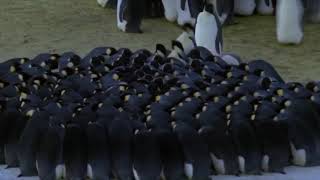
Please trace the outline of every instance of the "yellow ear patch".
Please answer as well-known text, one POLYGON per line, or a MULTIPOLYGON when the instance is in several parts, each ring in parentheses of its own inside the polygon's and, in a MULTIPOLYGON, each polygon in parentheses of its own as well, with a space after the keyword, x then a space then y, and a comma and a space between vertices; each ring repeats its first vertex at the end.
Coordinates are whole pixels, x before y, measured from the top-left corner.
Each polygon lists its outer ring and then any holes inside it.
POLYGON ((26 99, 28 95, 26 93, 22 92, 21 92, 19 100, 22 101, 20 100, 26 99))
POLYGON ((285 103, 286 108, 287 107, 291 106, 292 102, 289 100, 288 99, 285 103))
POLYGON ((228 113, 230 113, 232 109, 232 107, 233 106, 230 105, 226 106, 225 111, 228 113))
POLYGON ((190 86, 186 84, 182 84, 181 87, 183 89, 188 89, 189 87, 190 86))
POLYGON ((125 102, 128 102, 129 101, 131 96, 130 95, 126 95, 124 99, 125 102))
POLYGON ((113 74, 112 79, 115 80, 119 80, 119 75, 117 74, 113 74))
POLYGON ((16 70, 17 69, 13 66, 10 66, 10 72, 15 72, 16 70))
POLYGON ((283 89, 279 89, 276 91, 277 95, 282 96, 284 95, 284 90, 283 89))
POLYGON ((32 109, 28 111, 27 110, 26 116, 28 117, 32 117, 35 112, 35 111, 36 110, 32 109))
POLYGON ((253 122, 256 118, 256 115, 254 113, 251 117, 251 119, 253 122))
POLYGON ((155 99, 158 103, 161 99, 161 96, 158 95, 158 97, 157 95, 155 99))
POLYGON ((201 93, 199 92, 195 92, 193 95, 194 97, 199 98, 201 95, 201 93))

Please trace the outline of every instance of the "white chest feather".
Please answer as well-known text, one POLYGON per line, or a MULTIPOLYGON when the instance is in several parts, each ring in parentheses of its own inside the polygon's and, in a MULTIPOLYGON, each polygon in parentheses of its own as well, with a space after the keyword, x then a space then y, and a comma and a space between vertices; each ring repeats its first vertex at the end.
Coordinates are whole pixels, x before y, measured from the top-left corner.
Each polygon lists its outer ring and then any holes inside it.
POLYGON ((243 156, 238 156, 239 169, 241 173, 245 173, 245 160, 243 156))
POLYGON ((254 11, 256 6, 255 1, 256 0, 235 0, 234 5, 234 11, 236 14, 248 16, 246 15, 252 15, 254 11))
POLYGON ((185 173, 185 175, 189 178, 187 179, 192 179, 193 175, 193 165, 189 163, 185 163, 184 167, 185 173))
POLYGON ((210 153, 211 159, 214 167, 218 174, 222 174, 222 175, 226 173, 224 161, 225 160, 219 159, 212 153, 210 153))
POLYGON ((266 172, 270 171, 269 170, 269 156, 268 155, 264 155, 262 161, 262 170, 266 172))
POLYGON ((228 14, 228 12, 223 11, 221 15, 221 17, 218 12, 219 12, 218 8, 224 8, 222 7, 217 7, 219 6, 217 0, 208 0, 208 3, 213 5, 215 9, 214 9, 216 13, 217 14, 218 14, 219 19, 221 23, 221 24, 225 24, 224 23, 228 16, 227 12, 228 14))
POLYGON ((66 176, 66 168, 64 164, 59 164, 61 165, 57 165, 55 169, 56 179, 64 179, 66 176))
POLYGON ((87 176, 91 179, 93 179, 93 172, 92 167, 89 163, 87 166, 87 176))
POLYGON ((196 24, 195 23, 195 20, 191 15, 188 0, 185 4, 185 6, 184 11, 181 7, 181 0, 177 0, 176 3, 177 1, 177 5, 176 9, 177 7, 178 19, 178 24, 182 26, 188 23, 192 25, 196 24))
POLYGON ((211 53, 215 55, 219 55, 221 53, 216 51, 218 50, 216 49, 220 49, 216 47, 216 39, 218 35, 218 26, 215 17, 211 14, 207 12, 203 11, 205 12, 201 12, 198 17, 196 26, 195 31, 195 39, 197 46, 201 46, 207 48, 211 53))
POLYGON ((193 34, 186 32, 184 32, 175 40, 179 41, 182 45, 184 49, 184 53, 187 54, 194 48, 193 40, 192 42, 191 38, 194 38, 194 34, 192 33, 193 34))
POLYGON ((274 8, 274 4, 273 6, 272 0, 268 0, 270 4, 269 3, 269 7, 265 2, 265 0, 259 0, 258 4, 257 5, 257 10, 259 14, 265 15, 269 15, 273 14, 274 8))
POLYGON ((162 0, 162 1, 165 11, 164 11, 166 19, 171 22, 177 21, 176 20, 178 16, 177 7, 177 0, 162 0))
POLYGON ((277 9, 277 36, 278 40, 280 43, 289 44, 298 44, 302 41, 303 37, 303 29, 302 25, 303 15, 303 9, 302 4, 300 0, 278 0, 277 9))
POLYGON ((306 151, 303 149, 295 149, 297 148, 293 145, 295 144, 290 143, 291 152, 293 157, 293 164, 299 166, 305 166, 306 164, 307 158, 306 151))

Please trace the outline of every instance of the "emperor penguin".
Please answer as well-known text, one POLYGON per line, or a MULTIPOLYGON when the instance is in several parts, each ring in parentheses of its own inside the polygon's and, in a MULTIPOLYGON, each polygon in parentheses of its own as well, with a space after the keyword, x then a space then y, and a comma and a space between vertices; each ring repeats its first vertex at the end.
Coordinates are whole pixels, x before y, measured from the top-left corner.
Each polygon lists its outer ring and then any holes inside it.
POLYGON ((178 20, 177 20, 179 25, 181 25, 181 26, 188 23, 194 25, 195 25, 196 19, 198 15, 201 11, 203 7, 203 1, 197 0, 177 0, 177 5, 178 20))
POLYGON ((303 4, 301 0, 278 0, 277 3, 276 19, 277 23, 277 38, 279 43, 286 44, 299 44, 302 42, 303 38, 303 17, 304 11, 303 4))
POLYGON ((142 19, 144 15, 144 0, 118 0, 117 7, 117 25, 120 30, 124 32, 135 33, 142 33, 141 29, 140 28, 142 19))
POLYGON ((208 49, 212 54, 218 56, 221 54, 223 46, 223 42, 222 27, 218 17, 214 11, 213 6, 212 4, 208 3, 206 3, 203 12, 200 13, 197 19, 197 21, 195 29, 195 42, 197 46, 204 47, 208 49))
POLYGON ((164 14, 166 19, 171 22, 175 22, 176 21, 178 16, 177 7, 177 0, 162 0, 162 3, 164 7, 164 14))
POLYGON ((275 7, 274 1, 272 0, 258 0, 257 9, 258 13, 262 15, 272 15, 274 11, 275 7))
POLYGON ((185 54, 189 54, 191 50, 195 47, 193 40, 195 36, 194 28, 193 28, 191 24, 185 24, 183 27, 183 33, 175 40, 182 44, 183 48, 185 54))
POLYGON ((248 16, 253 14, 256 6, 255 0, 235 0, 234 9, 235 13, 239 15, 248 16))
POLYGON ((233 23, 234 9, 234 0, 209 0, 208 2, 214 5, 215 11, 218 16, 221 23, 222 24, 231 24, 233 23))

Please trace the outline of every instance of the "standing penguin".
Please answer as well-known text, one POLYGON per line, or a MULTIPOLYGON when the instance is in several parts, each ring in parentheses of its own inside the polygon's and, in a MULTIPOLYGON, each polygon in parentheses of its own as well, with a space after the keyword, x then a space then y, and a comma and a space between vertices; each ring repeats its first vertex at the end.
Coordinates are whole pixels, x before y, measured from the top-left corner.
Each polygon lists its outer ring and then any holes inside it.
POLYGON ((272 0, 258 0, 257 9, 258 13, 262 15, 272 15, 274 11, 275 7, 274 1, 272 0))
POLYGON ((216 14, 217 14, 222 25, 223 24, 231 24, 233 23, 234 9, 234 0, 209 0, 208 2, 214 5, 216 14))
POLYGON ((144 15, 144 0, 118 0, 117 7, 117 25, 119 29, 125 32, 134 33, 142 33, 141 29, 140 28, 142 19, 144 15))
POLYGON ((235 4, 234 4, 235 9, 234 10, 236 14, 246 16, 252 15, 255 9, 256 5, 255 0, 235 0, 235 4))
POLYGON ((177 3, 176 1, 178 0, 162 0, 162 3, 164 7, 164 14, 165 16, 168 21, 173 22, 177 20, 178 14, 177 9, 176 5, 177 7, 177 3))
POLYGON ((156 180, 160 180, 161 168, 161 161, 159 147, 157 143, 156 137, 154 132, 147 130, 136 130, 133 140, 133 148, 134 146, 133 153, 133 169, 135 180, 149 180, 153 179, 156 180))
POLYGON ((81 127, 79 124, 72 123, 73 124, 67 124, 64 138, 63 147, 63 159, 65 164, 66 174, 66 179, 83 179, 86 177, 87 169, 87 147, 86 136, 85 132, 81 127))
POLYGON ((220 55, 222 51, 223 45, 223 40, 222 29, 221 24, 218 17, 215 13, 212 4, 206 3, 205 6, 204 11, 200 13, 197 19, 197 21, 195 29, 195 41, 197 46, 205 47, 206 48, 214 55, 220 55))
POLYGON ((108 180, 110 179, 111 170, 111 166, 110 151, 109 144, 107 136, 107 132, 105 128, 101 123, 97 122, 89 122, 86 132, 87 132, 88 148, 88 175, 91 179, 108 180))
POLYGON ((301 0, 278 0, 277 3, 277 10, 276 14, 277 26, 277 38, 279 43, 288 44, 300 44, 303 39, 303 15, 304 11, 303 4, 301 0))
POLYGON ((196 19, 198 15, 201 11, 203 7, 203 5, 202 1, 198 0, 177 0, 177 5, 178 19, 178 23, 179 25, 183 25, 188 23, 194 25, 196 21, 196 19))

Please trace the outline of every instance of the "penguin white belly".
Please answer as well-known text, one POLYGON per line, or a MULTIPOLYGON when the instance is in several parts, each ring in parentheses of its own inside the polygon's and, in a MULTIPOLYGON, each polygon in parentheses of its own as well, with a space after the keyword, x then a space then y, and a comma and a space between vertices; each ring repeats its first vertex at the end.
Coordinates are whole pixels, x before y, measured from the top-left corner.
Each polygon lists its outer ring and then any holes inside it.
POLYGON ((239 168, 240 172, 244 174, 245 172, 245 160, 243 156, 238 156, 238 158, 239 168))
POLYGON ((176 21, 178 16, 177 7, 177 0, 162 0, 162 1, 164 8, 164 13, 167 20, 171 22, 175 22, 176 21))
POLYGON ((127 21, 123 19, 122 19, 119 17, 123 15, 119 14, 121 13, 120 9, 122 2, 122 0, 118 0, 117 7, 117 26, 121 31, 125 32, 126 30, 127 21))
POLYGON ((107 3, 109 0, 97 0, 98 4, 103 7, 106 7, 107 3))
POLYGON ((268 155, 264 155, 262 161, 262 169, 263 171, 268 172, 269 170, 269 162, 270 160, 268 155))
POLYGON ((296 149, 296 148, 291 142, 290 145, 291 151, 293 158, 293 164, 299 166, 305 166, 306 164, 307 158, 306 151, 303 149, 296 149))
POLYGON ((300 0, 278 0, 277 11, 277 38, 280 43, 288 44, 292 43, 294 44, 300 44, 303 38, 303 29, 302 25, 303 15, 303 9, 302 4, 300 0))
POLYGON ((93 173, 92 166, 89 164, 87 164, 87 177, 91 179, 93 179, 93 173))
POLYGON ((247 16, 248 15, 252 15, 254 11, 256 6, 255 1, 256 0, 235 0, 234 5, 234 12, 239 15, 243 15, 247 16))
POLYGON ((187 179, 192 179, 193 175, 193 165, 190 163, 185 163, 184 165, 185 175, 189 178, 187 179))
POLYGON ((134 167, 132 169, 134 177, 135 180, 140 180, 140 177, 138 173, 134 167))
POLYGON ((193 18, 192 17, 190 12, 188 0, 185 5, 185 10, 182 10, 181 7, 181 2, 182 1, 178 0, 177 3, 178 20, 177 20, 179 25, 182 26, 189 23, 189 24, 194 25, 195 23, 195 19, 193 18))
POLYGON ((212 162, 213 165, 218 174, 222 174, 222 175, 226 173, 225 167, 224 160, 219 159, 212 153, 210 153, 211 158, 212 162))
POLYGON ((66 175, 66 169, 64 164, 59 164, 61 165, 57 165, 55 169, 56 180, 57 179, 65 179, 66 175))
POLYGON ((218 16, 221 23, 221 24, 225 24, 224 23, 226 20, 228 16, 228 13, 224 11, 223 7, 217 7, 219 6, 217 0, 208 0, 208 3, 213 5, 215 9, 215 11, 218 16), (219 14, 218 12, 219 10, 217 9, 222 8, 223 10, 223 11, 220 17, 220 15, 217 14, 219 14))
POLYGON ((274 10, 274 6, 272 2, 272 0, 268 0, 270 4, 269 3, 269 7, 265 2, 265 0, 259 0, 257 7, 257 10, 259 14, 264 15, 272 15, 274 10))
POLYGON ((216 40, 218 32, 218 27, 214 17, 208 13, 204 12, 203 12, 199 14, 195 31, 195 39, 197 46, 205 47, 206 48, 214 55, 219 55, 219 52, 217 52, 216 44, 216 40), (211 25, 211 27, 208 27, 208 25, 211 25))

